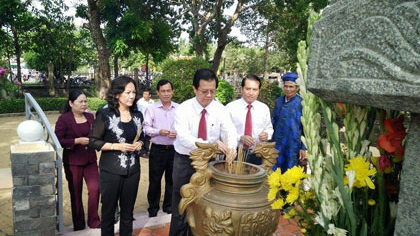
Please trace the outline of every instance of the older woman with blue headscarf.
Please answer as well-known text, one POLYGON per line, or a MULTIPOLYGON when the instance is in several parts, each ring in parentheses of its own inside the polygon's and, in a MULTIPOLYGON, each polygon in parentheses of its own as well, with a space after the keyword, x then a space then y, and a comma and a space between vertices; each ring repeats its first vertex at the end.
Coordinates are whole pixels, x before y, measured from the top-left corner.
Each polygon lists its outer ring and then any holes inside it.
POLYGON ((300 119, 302 115, 302 98, 297 93, 299 87, 296 81, 298 77, 297 73, 289 72, 282 76, 284 95, 276 99, 275 105, 272 116, 272 122, 274 129, 273 140, 276 143, 275 148, 280 151, 276 163, 273 167, 273 171, 280 167, 283 173, 299 163, 299 160, 304 160, 306 157, 306 148, 301 140, 301 135, 303 135, 303 128, 300 119))

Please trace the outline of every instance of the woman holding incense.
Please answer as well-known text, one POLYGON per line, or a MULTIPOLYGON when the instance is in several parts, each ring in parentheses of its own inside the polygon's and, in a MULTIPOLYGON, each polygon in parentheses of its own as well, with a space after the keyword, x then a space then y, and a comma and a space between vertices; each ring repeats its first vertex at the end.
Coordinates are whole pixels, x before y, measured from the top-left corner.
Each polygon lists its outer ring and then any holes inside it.
POLYGON ((106 98, 108 103, 108 107, 98 111, 90 136, 89 142, 89 146, 97 150, 102 152, 99 165, 100 173, 100 190, 102 197, 102 203, 101 216, 102 220, 101 229, 101 235, 114 235, 114 215, 118 201, 120 204, 120 235, 125 236, 132 235, 133 210, 137 194, 140 177, 140 167, 139 156, 143 146, 144 138, 142 125, 143 121, 142 113, 137 110, 136 104, 138 97, 136 93, 137 89, 136 84, 133 79, 125 76, 120 76, 112 81, 111 86, 107 93, 106 98))

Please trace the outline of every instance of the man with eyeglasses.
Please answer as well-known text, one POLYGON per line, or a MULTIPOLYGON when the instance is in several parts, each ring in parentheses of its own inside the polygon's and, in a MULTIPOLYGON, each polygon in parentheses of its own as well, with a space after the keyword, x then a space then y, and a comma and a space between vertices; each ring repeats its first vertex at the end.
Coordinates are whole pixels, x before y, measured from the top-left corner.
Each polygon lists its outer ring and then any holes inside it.
POLYGON ((220 150, 225 154, 229 149, 236 149, 237 143, 235 128, 231 121, 230 116, 227 110, 221 103, 214 100, 218 82, 216 75, 212 70, 206 69, 200 69, 196 71, 193 80, 193 90, 196 96, 195 97, 185 101, 176 108, 174 126, 177 136, 174 145, 175 151, 173 171, 172 213, 170 231, 169 235, 176 236, 192 235, 191 231, 186 219, 186 214, 180 215, 178 209, 179 203, 181 198, 180 191, 181 187, 189 182, 192 175, 195 171, 191 164, 189 157, 189 153, 193 150, 197 149, 196 142, 209 143, 217 143, 220 150), (223 142, 220 139, 222 136, 223 142))

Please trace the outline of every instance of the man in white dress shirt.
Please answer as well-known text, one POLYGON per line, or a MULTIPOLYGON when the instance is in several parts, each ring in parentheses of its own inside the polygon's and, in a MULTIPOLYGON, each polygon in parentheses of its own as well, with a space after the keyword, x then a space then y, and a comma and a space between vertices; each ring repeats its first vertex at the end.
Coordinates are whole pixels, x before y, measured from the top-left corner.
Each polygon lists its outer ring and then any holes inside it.
MULTIPOLYGON (((142 98, 137 101, 137 104, 138 110, 142 112, 143 118, 145 117, 146 109, 155 102, 153 101, 155 100, 151 99, 152 96, 152 92, 150 88, 146 88, 143 92, 142 94, 142 98)), ((150 142, 151 137, 150 136, 146 134, 145 138, 146 142, 144 143, 145 151, 143 155, 144 158, 148 158, 149 157, 150 147, 151 143, 150 142)))
POLYGON ((137 105, 140 111, 142 112, 144 118, 146 110, 150 105, 154 103, 154 100, 152 99, 151 98, 152 95, 151 90, 152 89, 148 88, 144 90, 142 94, 142 98, 137 101, 137 105))
POLYGON ((235 149, 237 145, 237 141, 235 128, 231 121, 228 110, 222 104, 214 100, 216 89, 218 84, 218 80, 214 72, 208 69, 200 69, 196 71, 193 80, 193 89, 196 96, 195 97, 185 101, 176 108, 174 126, 177 136, 174 145, 175 151, 173 171, 172 217, 169 235, 176 236, 192 235, 190 227, 188 225, 185 214, 179 215, 178 207, 181 198, 180 191, 181 187, 189 182, 192 175, 195 171, 191 164, 189 157, 190 152, 197 148, 196 142, 210 143, 217 142, 220 150, 226 154, 229 148, 235 149), (220 141, 221 136, 224 142, 220 141), (224 144, 228 143, 228 147, 224 144))
POLYGON ((247 75, 241 82, 242 89, 241 90, 242 98, 229 103, 226 107, 230 113, 231 118, 237 132, 237 141, 243 145, 248 152, 246 162, 258 165, 262 165, 262 159, 254 154, 250 154, 251 150, 255 147, 256 143, 269 141, 271 138, 274 131, 271 121, 270 111, 267 105, 257 100, 261 86, 261 81, 259 77, 255 75, 247 75))

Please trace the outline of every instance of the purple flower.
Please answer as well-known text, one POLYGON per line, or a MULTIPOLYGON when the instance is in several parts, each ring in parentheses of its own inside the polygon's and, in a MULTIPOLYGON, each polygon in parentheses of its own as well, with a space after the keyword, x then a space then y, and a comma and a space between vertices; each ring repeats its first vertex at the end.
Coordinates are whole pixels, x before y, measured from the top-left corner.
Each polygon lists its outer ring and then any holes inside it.
POLYGON ((1 76, 6 72, 8 68, 7 67, 5 68, 0 68, 0 76, 1 76))

